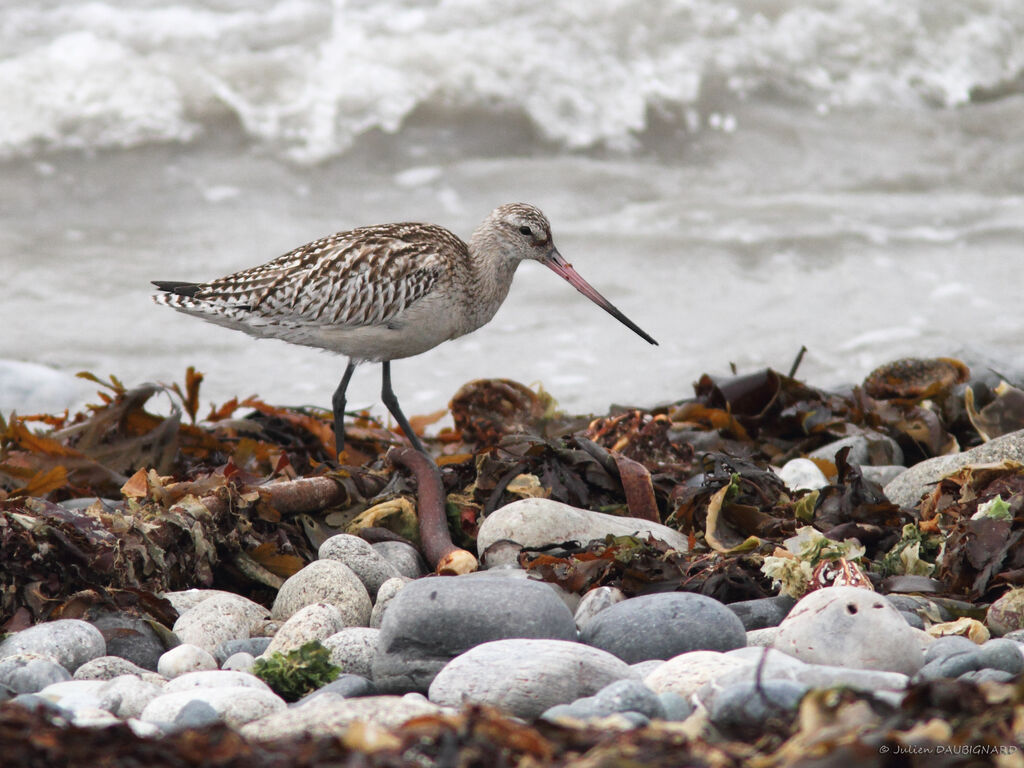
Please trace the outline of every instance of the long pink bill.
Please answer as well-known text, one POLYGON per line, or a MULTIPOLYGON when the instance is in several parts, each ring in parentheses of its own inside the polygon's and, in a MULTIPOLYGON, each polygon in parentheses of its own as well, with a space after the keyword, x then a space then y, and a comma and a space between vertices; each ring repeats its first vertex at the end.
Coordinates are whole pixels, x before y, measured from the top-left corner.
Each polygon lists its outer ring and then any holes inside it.
POLYGON ((635 324, 594 288, 563 258, 557 250, 553 249, 541 262, 568 282, 582 294, 606 311, 651 344, 658 345, 657 341, 635 324))

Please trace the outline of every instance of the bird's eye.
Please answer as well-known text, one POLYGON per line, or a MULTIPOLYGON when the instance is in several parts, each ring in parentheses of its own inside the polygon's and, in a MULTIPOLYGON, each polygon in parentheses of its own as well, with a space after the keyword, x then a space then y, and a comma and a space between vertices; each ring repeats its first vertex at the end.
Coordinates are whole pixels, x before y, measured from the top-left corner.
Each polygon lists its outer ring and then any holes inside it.
POLYGON ((532 236, 533 233, 530 227, 525 225, 520 227, 518 231, 522 234, 528 236, 532 236))

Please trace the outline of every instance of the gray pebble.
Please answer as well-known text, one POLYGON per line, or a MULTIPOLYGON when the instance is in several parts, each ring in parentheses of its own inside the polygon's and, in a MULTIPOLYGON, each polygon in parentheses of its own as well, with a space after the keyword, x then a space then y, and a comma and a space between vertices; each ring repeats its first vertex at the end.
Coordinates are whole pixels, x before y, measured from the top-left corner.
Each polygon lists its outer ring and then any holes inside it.
POLYGON ((255 657, 250 653, 242 651, 234 654, 224 661, 221 665, 222 670, 243 672, 250 673, 255 663, 255 657))
POLYGON ((87 662, 78 668, 73 676, 75 680, 110 680, 125 675, 135 675, 140 676, 154 674, 124 658, 115 656, 101 656, 87 662))
POLYGON ((467 576, 429 577, 410 582, 392 599, 382 621, 372 677, 379 690, 386 692, 425 691, 439 671, 449 660, 465 651, 488 641, 507 637, 576 640, 577 633, 572 613, 548 585, 533 580, 467 576))
POLYGON ((208 722, 209 711, 192 702, 203 702, 217 713, 216 719, 234 728, 287 709, 285 702, 278 696, 268 690, 252 687, 235 687, 217 688, 199 687, 170 693, 164 693, 152 700, 143 711, 139 719, 148 722, 160 724, 170 723, 177 724, 177 719, 186 707, 196 707, 203 725, 208 722))
POLYGON ((215 658, 208 652, 203 649, 187 644, 183 644, 169 650, 160 657, 157 667, 159 673, 166 678, 171 679, 187 673, 199 670, 216 670, 218 665, 215 658))
POLYGON ((247 653, 255 657, 261 655, 269 645, 272 639, 271 637, 251 637, 251 638, 232 640, 223 643, 216 648, 214 655, 219 665, 223 665, 228 658, 239 653, 247 653))
POLYGON ((715 697, 709 708, 710 721, 728 736, 739 738, 760 734, 766 721, 788 717, 794 713, 809 686, 787 680, 763 680, 759 682, 742 682, 727 686, 715 697))
POLYGON ((384 613, 390 603, 398 593, 406 584, 410 583, 410 579, 403 577, 395 577, 383 583, 377 593, 376 600, 372 609, 369 625, 372 628, 379 628, 383 620, 384 613))
POLYGON ((469 703, 484 704, 502 709, 518 717, 535 718, 557 703, 568 703, 595 693, 616 680, 635 679, 636 673, 618 658, 606 652, 579 643, 562 640, 536 639, 503 639, 480 644, 451 660, 434 678, 429 689, 429 699, 438 704, 455 707, 469 703))
POLYGON ((264 657, 277 653, 286 653, 296 649, 313 640, 323 641, 347 626, 346 617, 334 604, 321 602, 304 606, 292 615, 281 627, 263 653, 264 657))
POLYGON ((914 612, 900 610, 899 612, 910 626, 920 630, 925 630, 925 625, 923 619, 914 612))
POLYGON ((694 650, 728 650, 746 645, 746 637, 741 620, 723 604, 706 596, 690 593, 675 592, 654 594, 630 599, 614 605, 601 612, 585 625, 581 633, 581 641, 610 652, 630 664, 650 659, 666 659, 694 650))
POLYGON ((228 641, 249 638, 254 628, 258 626, 269 617, 267 609, 256 603, 241 596, 226 594, 217 594, 203 601, 179 616, 173 627, 174 632, 181 642, 191 644, 213 653, 219 645, 228 641))
POLYGON ((308 694, 290 706, 301 706, 307 704, 319 695, 332 694, 347 698, 355 698, 375 695, 377 691, 369 679, 356 674, 343 673, 331 682, 308 694))
POLYGON ((318 558, 322 560, 335 560, 348 566, 356 575, 364 585, 371 599, 374 599, 380 586, 389 579, 401 575, 399 571, 367 542, 359 537, 346 534, 337 534, 324 541, 318 549, 318 558))
POLYGON ((176 730, 199 729, 220 722, 220 715, 216 709, 208 703, 200 700, 190 700, 182 707, 178 711, 171 722, 172 728, 176 730))
POLYGON ((400 575, 413 579, 417 579, 429 572, 428 568, 419 551, 412 546, 403 542, 395 541, 382 541, 371 545, 375 551, 394 566, 400 575))
POLYGON ((956 678, 966 673, 982 668, 980 654, 976 652, 949 655, 938 658, 924 665, 915 677, 920 680, 932 680, 946 678, 956 678))
POLYGON ((664 719, 671 721, 682 721, 688 718, 693 711, 693 706, 687 698, 673 691, 663 691, 657 695, 662 707, 664 714, 664 719))
POLYGON ((341 613, 345 626, 368 626, 372 605, 369 594, 362 582, 348 566, 335 560, 325 559, 312 562, 287 579, 279 590, 272 607, 272 619, 284 621, 306 606, 316 603, 328 603, 334 605, 341 613))
POLYGON ((781 594, 776 596, 736 602, 727 604, 728 608, 739 617, 746 631, 778 626, 785 618, 797 601, 791 596, 781 594))
POLYGON ((56 682, 71 680, 72 676, 65 668, 51 658, 26 653, 10 655, 0 660, 0 682, 16 694, 33 694, 56 682))
POLYGON ((606 686, 596 693, 593 697, 598 708, 606 713, 635 711, 642 714, 649 718, 664 718, 664 710, 656 694, 639 680, 627 679, 614 682, 606 686))
POLYGON ((331 662, 340 667, 343 672, 361 676, 367 678, 371 677, 373 660, 376 654, 379 629, 366 627, 351 627, 342 630, 324 639, 323 644, 331 653, 331 662))
MULTIPOLYGON (((100 632, 106 643, 106 655, 123 658, 146 670, 155 671, 159 658, 168 648, 163 638, 149 622, 137 616, 120 612, 100 616, 90 621, 100 632)), ((165 633, 167 629, 161 628, 165 633)))
POLYGON ((100 707, 122 719, 137 718, 151 701, 163 692, 161 686, 145 681, 134 675, 128 674, 104 682, 97 692, 100 707))
POLYGON ((928 663, 945 657, 967 653, 975 653, 980 646, 964 636, 950 635, 936 639, 927 646, 924 653, 924 661, 928 663))
POLYGON ((998 462, 1008 459, 1018 462, 1024 462, 1024 430, 1019 430, 993 439, 976 447, 960 453, 939 456, 919 462, 886 485, 884 489, 885 495, 894 503, 903 507, 914 507, 925 493, 931 492, 935 483, 944 477, 969 464, 982 464, 998 462))
POLYGON ((72 673, 84 663, 92 659, 106 654, 106 644, 100 631, 90 623, 76 619, 62 619, 42 623, 17 632, 0 642, 0 659, 22 653, 32 653, 50 658, 72 673))
POLYGON ((979 647, 979 654, 982 667, 992 669, 1005 671, 1014 676, 1024 670, 1024 656, 1021 652, 1021 646, 1013 640, 1003 638, 989 640, 979 647))

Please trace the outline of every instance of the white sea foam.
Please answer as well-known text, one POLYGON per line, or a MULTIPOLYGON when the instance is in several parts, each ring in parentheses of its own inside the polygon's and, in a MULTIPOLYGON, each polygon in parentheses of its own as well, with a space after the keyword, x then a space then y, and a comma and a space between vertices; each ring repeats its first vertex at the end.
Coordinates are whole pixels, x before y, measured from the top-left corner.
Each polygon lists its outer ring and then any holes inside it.
POLYGON ((489 1, 345 0, 183 0, 175 5, 153 2, 49 2, 10 0, 0 8, 0 155, 24 155, 51 148, 132 146, 149 142, 190 141, 231 115, 250 137, 297 160, 315 161, 342 153, 364 132, 397 132, 420 109, 520 114, 542 136, 563 148, 629 148, 650 129, 652 117, 692 129, 743 130, 729 107, 747 99, 784 98, 814 111, 875 105, 946 108, 1020 91, 1024 69, 1024 5, 1016 0, 839 0, 835 2, 720 0, 493 0, 489 1))

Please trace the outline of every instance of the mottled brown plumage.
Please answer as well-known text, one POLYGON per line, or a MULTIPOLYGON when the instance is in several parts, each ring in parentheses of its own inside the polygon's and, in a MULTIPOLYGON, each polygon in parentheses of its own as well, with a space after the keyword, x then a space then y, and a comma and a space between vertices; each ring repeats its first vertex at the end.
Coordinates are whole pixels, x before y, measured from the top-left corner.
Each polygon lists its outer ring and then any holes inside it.
POLYGON ((154 282, 161 292, 154 296, 155 302, 258 337, 269 337, 343 353, 351 359, 333 400, 338 450, 343 442, 342 418, 347 384, 358 361, 378 361, 384 364, 383 400, 417 449, 424 450, 402 414, 390 386, 390 361, 420 353, 450 339, 469 333, 489 321, 505 299, 518 264, 525 259, 539 260, 652 344, 657 343, 586 283, 554 248, 547 218, 535 207, 525 204, 507 204, 495 209, 475 231, 468 244, 444 228, 429 224, 403 223, 358 228, 313 241, 267 263, 205 283, 154 282))

